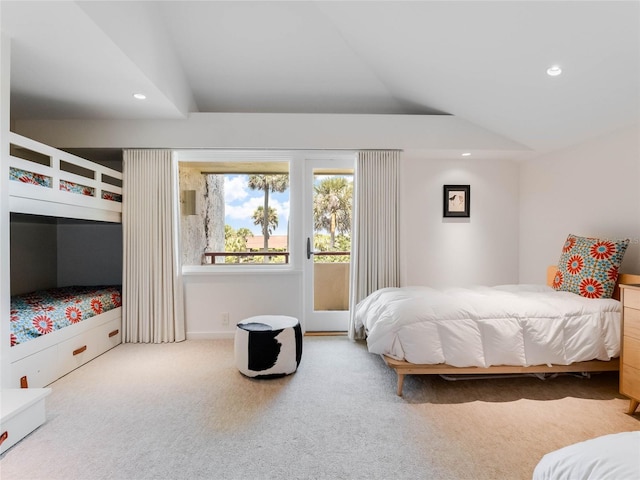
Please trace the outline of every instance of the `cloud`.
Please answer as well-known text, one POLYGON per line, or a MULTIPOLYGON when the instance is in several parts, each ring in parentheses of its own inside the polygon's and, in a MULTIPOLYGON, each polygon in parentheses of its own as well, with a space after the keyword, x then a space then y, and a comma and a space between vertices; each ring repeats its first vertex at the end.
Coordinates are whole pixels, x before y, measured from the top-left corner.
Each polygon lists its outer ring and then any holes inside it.
POLYGON ((258 207, 263 205, 264 200, 262 196, 258 197, 251 197, 245 201, 237 205, 232 205, 227 202, 225 209, 225 216, 232 219, 237 219, 241 220, 250 219, 255 211, 258 207))
MULTIPOLYGON (((259 235, 259 227, 256 227, 253 223, 252 217, 257 208, 263 206, 264 202, 264 192, 260 190, 252 190, 247 187, 247 175, 230 175, 225 177, 225 222, 231 224, 234 228, 245 227, 250 228, 255 234, 259 235)), ((289 219, 290 209, 289 195, 288 191, 285 193, 271 192, 268 205, 277 211, 279 225, 275 233, 280 234, 286 234, 289 219)))
POLYGON ((278 230, 280 231, 284 226, 285 230, 289 219, 290 205, 289 200, 282 202, 274 198, 270 203, 270 207, 271 206, 277 210, 278 216, 279 225, 278 230))
POLYGON ((249 189, 247 185, 247 177, 242 175, 237 175, 231 176, 225 175, 224 182, 224 192, 225 202, 227 205, 232 202, 245 199, 249 196, 249 189))
MULTIPOLYGON (((263 195, 258 197, 251 197, 239 204, 235 205, 226 204, 225 215, 226 216, 232 219, 250 219, 258 207, 262 207, 264 203, 264 199, 263 195)), ((277 211, 280 224, 288 222, 290 207, 290 202, 271 198, 269 204, 269 206, 277 211)))

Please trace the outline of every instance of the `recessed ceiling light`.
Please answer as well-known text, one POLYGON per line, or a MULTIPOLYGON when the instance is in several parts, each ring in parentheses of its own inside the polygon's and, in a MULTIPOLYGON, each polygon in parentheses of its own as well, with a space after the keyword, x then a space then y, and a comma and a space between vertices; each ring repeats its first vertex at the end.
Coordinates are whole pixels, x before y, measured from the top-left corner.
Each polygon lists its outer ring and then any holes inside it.
POLYGON ((547 74, 550 76, 559 76, 562 72, 562 70, 560 66, 556 65, 553 65, 547 69, 547 74))
POLYGON ((463 157, 467 157, 471 156, 471 153, 467 152, 463 153, 462 154, 463 157))
POLYGON ((136 93, 132 95, 135 99, 142 100, 146 99, 146 95, 145 95, 141 93, 136 93))

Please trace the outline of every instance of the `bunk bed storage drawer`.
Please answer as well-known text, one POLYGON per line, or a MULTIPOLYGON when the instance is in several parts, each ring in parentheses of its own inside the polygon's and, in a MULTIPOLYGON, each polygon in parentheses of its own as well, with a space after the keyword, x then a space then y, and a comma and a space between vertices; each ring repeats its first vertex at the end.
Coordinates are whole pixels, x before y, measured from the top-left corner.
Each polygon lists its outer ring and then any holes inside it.
POLYGON ((21 377, 27 377, 29 387, 33 387, 40 388, 46 386, 60 377, 61 373, 60 367, 58 363, 58 346, 55 345, 16 361, 11 364, 11 386, 18 389, 21 385, 21 377))
POLYGON ((99 347, 99 341, 98 334, 99 328, 95 328, 81 335, 76 336, 59 344, 58 349, 60 368, 65 372, 69 372, 77 368, 91 360, 100 354, 99 347))
POLYGON ((121 319, 117 318, 103 325, 97 329, 99 331, 98 336, 99 343, 98 347, 101 353, 105 352, 121 343, 121 319))
POLYGON ((59 361, 62 369, 65 373, 77 368, 100 355, 119 344, 121 339, 121 319, 118 315, 118 317, 95 327, 81 335, 75 336, 59 344, 58 349, 59 361))

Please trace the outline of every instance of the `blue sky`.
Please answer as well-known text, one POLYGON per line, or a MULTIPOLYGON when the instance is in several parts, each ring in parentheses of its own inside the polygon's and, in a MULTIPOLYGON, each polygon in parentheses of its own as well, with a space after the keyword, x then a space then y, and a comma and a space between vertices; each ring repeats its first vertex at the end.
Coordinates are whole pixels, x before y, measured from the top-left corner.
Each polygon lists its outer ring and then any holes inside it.
MULTIPOLYGON (((254 224, 251 217, 258 207, 263 206, 264 198, 264 192, 259 190, 252 190, 247 186, 248 182, 248 175, 225 175, 225 183, 224 187, 226 208, 225 209, 225 223, 236 229, 245 227, 249 229, 257 236, 262 235, 261 227, 254 224)), ((269 206, 275 208, 278 214, 278 227, 273 235, 286 235, 289 218, 289 189, 283 193, 271 192, 269 198, 269 206)))
MULTIPOLYGON (((258 207, 263 206, 264 198, 264 192, 260 190, 251 190, 248 186, 248 175, 236 174, 237 175, 226 174, 224 188, 225 200, 225 223, 236 229, 247 228, 256 236, 262 235, 261 227, 253 224, 252 215, 258 207)), ((273 234, 286 236, 290 210, 289 189, 282 193, 270 192, 269 206, 275 208, 278 214, 278 227, 273 234)), ((321 181, 328 176, 317 175, 313 178, 316 183, 321 181)), ((345 175, 349 181, 353 181, 353 176, 345 175)))

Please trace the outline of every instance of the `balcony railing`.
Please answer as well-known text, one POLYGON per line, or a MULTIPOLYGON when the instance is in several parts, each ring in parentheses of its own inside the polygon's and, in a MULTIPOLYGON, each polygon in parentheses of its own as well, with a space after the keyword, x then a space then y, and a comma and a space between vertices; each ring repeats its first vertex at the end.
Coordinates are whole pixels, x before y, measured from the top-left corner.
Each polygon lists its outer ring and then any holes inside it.
MULTIPOLYGON (((204 252, 205 264, 220 265, 244 264, 242 262, 222 263, 216 263, 216 257, 222 257, 226 259, 228 257, 236 257, 239 259, 253 257, 284 257, 284 262, 280 262, 288 265, 289 261, 290 252, 204 252)), ((315 251, 314 254, 316 257, 331 256, 350 256, 350 252, 346 251, 315 251)), ((270 263, 258 262, 245 262, 244 265, 249 263, 257 265, 270 263)))
MULTIPOLYGON (((284 257, 284 264, 288 264, 290 252, 206 252, 204 255, 206 264, 221 265, 232 265, 235 263, 215 263, 216 257, 238 257, 238 259, 252 257, 284 257)), ((257 265, 263 264, 265 262, 247 262, 244 264, 251 263, 257 265)), ((239 261, 234 264, 242 264, 239 261)))

